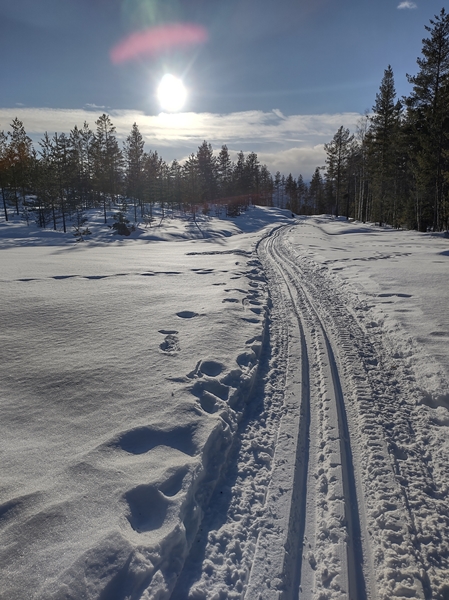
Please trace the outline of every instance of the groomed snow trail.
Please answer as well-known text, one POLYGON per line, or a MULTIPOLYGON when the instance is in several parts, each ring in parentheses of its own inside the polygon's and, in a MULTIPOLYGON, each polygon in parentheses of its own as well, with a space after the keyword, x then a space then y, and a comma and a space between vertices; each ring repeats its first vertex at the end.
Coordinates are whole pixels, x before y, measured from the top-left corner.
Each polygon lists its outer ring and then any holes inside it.
POLYGON ((359 299, 346 297, 329 278, 327 269, 294 249, 299 246, 298 228, 281 227, 259 244, 259 255, 267 273, 274 309, 282 312, 288 329, 288 354, 285 399, 286 414, 281 422, 265 510, 274 516, 274 527, 260 532, 245 599, 292 598, 316 599, 349 598, 360 600, 364 598, 449 598, 449 523, 447 505, 447 478, 437 446, 438 430, 429 418, 422 394, 406 361, 392 351, 377 324, 364 319, 369 308, 359 299), (287 440, 296 440, 296 452, 288 452, 287 440))
POLYGON ((259 241, 257 253, 267 279, 271 307, 252 396, 240 422, 222 478, 208 507, 172 599, 209 600, 241 599, 250 600, 389 600, 393 598, 416 598, 446 600, 449 596, 449 518, 446 503, 449 474, 444 453, 439 451, 440 429, 406 358, 396 351, 380 326, 371 320, 369 308, 360 296, 340 287, 326 267, 309 257, 300 247, 301 225, 279 227, 259 241))
POLYGON ((261 532, 246 598, 319 598, 344 597, 362 599, 367 597, 363 566, 360 519, 350 437, 339 368, 325 324, 315 305, 314 299, 303 283, 301 273, 284 246, 283 238, 285 231, 281 228, 263 240, 258 251, 272 283, 272 294, 278 296, 275 304, 288 325, 289 342, 286 393, 285 400, 288 411, 281 426, 268 502, 268 509, 285 521, 278 530, 261 532), (284 437, 296 443, 296 452, 288 452, 283 443, 284 437), (283 489, 290 506, 276 492, 283 489))

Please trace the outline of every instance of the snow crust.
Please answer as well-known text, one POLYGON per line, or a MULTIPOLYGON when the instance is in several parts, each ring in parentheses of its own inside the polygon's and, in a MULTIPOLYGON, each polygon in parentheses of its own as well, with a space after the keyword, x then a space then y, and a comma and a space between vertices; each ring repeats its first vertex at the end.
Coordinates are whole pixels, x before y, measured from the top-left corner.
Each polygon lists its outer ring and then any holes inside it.
POLYGON ((449 387, 448 239, 439 236, 387 229, 325 217, 291 218, 291 212, 255 207, 235 220, 199 217, 197 223, 167 218, 156 228, 139 227, 129 238, 119 239, 93 217, 89 241, 75 243, 71 235, 29 228, 17 221, 0 225, 0 278, 1 326, 0 397, 1 407, 0 560, 2 568, 0 599, 201 599, 302 597, 319 599, 348 597, 351 575, 347 519, 348 493, 339 488, 344 460, 331 432, 339 418, 323 388, 338 369, 351 447, 358 518, 361 534, 360 568, 365 598, 449 597, 449 387), (301 370, 305 347, 327 357, 319 369, 301 370), (306 435, 301 400, 307 381, 310 397, 310 432, 306 435), (305 443, 313 433, 307 469, 303 473, 297 464, 305 460, 305 443), (283 234, 270 250, 266 236, 275 229, 283 234))

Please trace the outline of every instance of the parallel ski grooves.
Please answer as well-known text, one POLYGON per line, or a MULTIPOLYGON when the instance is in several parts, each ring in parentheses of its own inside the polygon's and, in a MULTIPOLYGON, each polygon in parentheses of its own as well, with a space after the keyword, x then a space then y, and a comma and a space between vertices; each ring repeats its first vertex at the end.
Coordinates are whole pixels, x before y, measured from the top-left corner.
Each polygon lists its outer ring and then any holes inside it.
POLYGON ((301 341, 301 396, 298 437, 296 451, 294 481, 293 485, 292 504, 289 521, 289 526, 286 547, 286 559, 284 563, 284 582, 291 580, 289 574, 294 573, 294 578, 291 582, 291 589, 283 592, 283 599, 289 598, 296 600, 299 596, 302 568, 302 557, 306 520, 306 494, 309 465, 310 439, 310 393, 309 360, 306 340, 304 331, 291 290, 286 280, 288 290, 296 315, 301 341))
POLYGON ((340 437, 340 448, 341 452, 343 485, 345 500, 345 513, 348 530, 348 571, 349 599, 362 600, 366 598, 366 589, 362 566, 363 560, 363 554, 361 540, 361 531, 354 470, 347 418, 337 365, 328 337, 323 329, 323 335, 325 339, 330 362, 334 386, 336 392, 340 437))
POLYGON ((305 334, 304 327, 312 327, 300 310, 306 310, 319 330, 315 334, 324 341, 323 347, 326 357, 319 359, 321 364, 329 364, 333 390, 329 390, 329 394, 335 401, 338 425, 344 508, 348 539, 346 543, 348 598, 352 600, 363 600, 367 598, 366 588, 363 571, 363 556, 361 538, 361 530, 349 430, 337 363, 328 335, 313 302, 304 286, 297 280, 300 275, 298 267, 283 253, 276 247, 275 240, 280 238, 282 230, 278 230, 266 241, 266 251, 270 254, 276 269, 285 283, 295 311, 301 338, 302 355, 301 360, 302 378, 301 395, 301 411, 296 454, 296 462, 289 527, 288 540, 286 547, 285 571, 290 572, 296 561, 296 576, 294 581, 289 581, 289 576, 285 577, 284 582, 292 584, 292 589, 284 589, 283 598, 298 598, 301 585, 304 539, 307 515, 306 504, 306 489, 308 480, 310 409, 310 387, 309 370, 312 366, 309 361, 307 346, 311 339, 311 333, 305 334), (293 545, 292 536, 297 536, 297 543, 293 545), (305 307, 300 309, 301 304, 305 307))

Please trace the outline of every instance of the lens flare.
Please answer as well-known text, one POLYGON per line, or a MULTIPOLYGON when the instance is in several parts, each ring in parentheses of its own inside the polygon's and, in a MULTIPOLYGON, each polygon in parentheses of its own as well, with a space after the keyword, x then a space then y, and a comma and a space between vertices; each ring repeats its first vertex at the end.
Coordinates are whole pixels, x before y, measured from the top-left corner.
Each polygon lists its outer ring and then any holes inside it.
POLYGON ((157 90, 157 95, 162 109, 168 112, 178 112, 184 105, 186 100, 187 94, 186 88, 180 79, 170 74, 167 74, 163 76, 157 90))
POLYGON ((153 57, 163 52, 174 49, 185 48, 206 42, 209 37, 205 28, 197 24, 181 23, 173 23, 150 28, 145 30, 133 33, 113 47, 110 53, 111 60, 115 64, 121 63, 144 56, 153 57))

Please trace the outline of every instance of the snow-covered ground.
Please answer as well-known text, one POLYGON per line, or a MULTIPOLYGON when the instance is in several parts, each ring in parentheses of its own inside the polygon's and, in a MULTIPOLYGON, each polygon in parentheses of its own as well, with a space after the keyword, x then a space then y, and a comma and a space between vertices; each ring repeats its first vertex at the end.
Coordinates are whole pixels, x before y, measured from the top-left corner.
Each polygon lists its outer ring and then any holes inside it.
POLYGON ((119 238, 91 215, 91 236, 77 243, 70 233, 43 231, 16 221, 0 224, 1 387, 0 596, 3 600, 51 600, 224 599, 449 598, 449 311, 448 306, 449 240, 443 236, 391 230, 322 216, 292 219, 287 211, 254 207, 235 220, 200 216, 197 222, 168 218, 152 228, 139 227, 129 238, 119 238))

